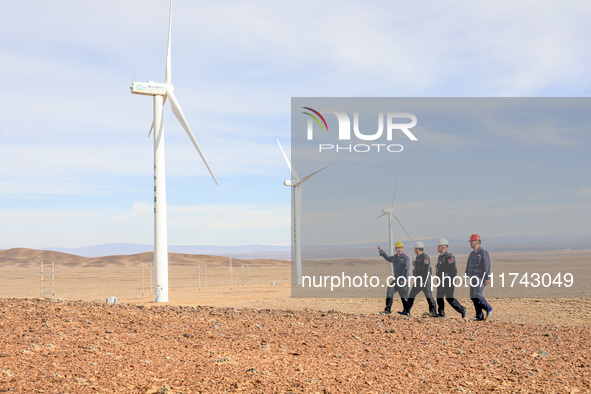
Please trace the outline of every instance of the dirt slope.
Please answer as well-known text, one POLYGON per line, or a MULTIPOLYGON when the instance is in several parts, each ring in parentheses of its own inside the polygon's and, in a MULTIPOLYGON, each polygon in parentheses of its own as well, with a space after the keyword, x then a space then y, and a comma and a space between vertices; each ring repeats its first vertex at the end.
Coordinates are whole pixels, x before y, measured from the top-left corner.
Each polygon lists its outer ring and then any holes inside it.
POLYGON ((0 391, 19 392, 98 392, 179 393, 237 391, 278 392, 452 392, 591 392, 591 355, 587 347, 591 341, 591 330, 587 328, 537 326, 499 322, 474 322, 467 320, 394 317, 323 312, 194 307, 109 305, 83 302, 54 302, 35 300, 0 299, 0 391))

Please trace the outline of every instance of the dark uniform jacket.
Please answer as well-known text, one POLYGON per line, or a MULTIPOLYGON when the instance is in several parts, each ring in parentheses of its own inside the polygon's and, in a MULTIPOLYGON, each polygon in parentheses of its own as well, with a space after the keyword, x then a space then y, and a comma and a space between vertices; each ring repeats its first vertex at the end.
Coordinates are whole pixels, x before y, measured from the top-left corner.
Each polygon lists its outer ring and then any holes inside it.
POLYGON ((384 257, 388 261, 389 261, 393 264, 394 272, 394 277, 402 276, 406 277, 408 283, 410 272, 410 259, 406 254, 402 253, 401 255, 395 254, 393 256, 389 256, 383 249, 379 251, 380 256, 384 257))
POLYGON ((412 272, 413 276, 422 278, 420 283, 417 279, 417 285, 420 285, 422 282, 422 286, 428 285, 431 273, 430 258, 425 252, 421 254, 416 256, 413 262, 413 270, 412 272))
POLYGON ((440 283, 443 288, 453 288, 453 279, 457 274, 457 270, 455 258, 450 252, 446 251, 446 252, 438 256, 438 260, 436 266, 436 275, 441 279, 440 283), (445 277, 451 277, 452 283, 450 287, 450 279, 443 280, 444 275, 445 273, 445 277))
POLYGON ((491 271, 491 265, 489 252, 479 247, 477 251, 472 251, 469 255, 465 273, 470 277, 475 276, 481 279, 484 277, 484 280, 489 280, 491 271))

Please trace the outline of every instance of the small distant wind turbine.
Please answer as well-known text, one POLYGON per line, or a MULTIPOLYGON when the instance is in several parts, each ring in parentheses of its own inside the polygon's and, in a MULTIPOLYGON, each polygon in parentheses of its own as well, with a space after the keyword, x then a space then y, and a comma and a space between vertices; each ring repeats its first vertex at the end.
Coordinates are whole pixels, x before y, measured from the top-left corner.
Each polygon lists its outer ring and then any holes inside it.
POLYGON ((168 97, 173 112, 185 130, 209 171, 215 182, 218 183, 194 137, 182 111, 179 103, 174 93, 174 87, 171 83, 171 35, 172 13, 172 0, 170 6, 168 40, 164 83, 156 83, 152 81, 144 82, 133 82, 130 88, 131 93, 152 96, 154 97, 154 116, 149 135, 155 129, 154 138, 154 240, 155 288, 155 302, 168 302, 168 256, 166 198, 164 140, 164 133, 162 115, 163 106, 168 97))
POLYGON ((293 197, 292 212, 293 225, 292 232, 292 242, 294 249, 295 272, 296 282, 297 285, 301 284, 302 269, 301 258, 301 239, 300 235, 301 231, 301 187, 304 182, 319 172, 331 166, 332 165, 326 166, 300 179, 295 170, 292 166, 288 158, 278 139, 277 141, 291 173, 292 179, 284 181, 284 185, 292 187, 292 199, 293 197))
POLYGON ((393 198, 391 208, 386 208, 382 209, 383 213, 376 218, 377 219, 383 216, 388 215, 389 232, 389 242, 390 256, 394 255, 393 229, 392 215, 400 225, 410 240, 412 241, 412 237, 408 233, 402 223, 400 219, 396 213, 394 209, 396 189, 397 183, 397 175, 396 177, 393 198))

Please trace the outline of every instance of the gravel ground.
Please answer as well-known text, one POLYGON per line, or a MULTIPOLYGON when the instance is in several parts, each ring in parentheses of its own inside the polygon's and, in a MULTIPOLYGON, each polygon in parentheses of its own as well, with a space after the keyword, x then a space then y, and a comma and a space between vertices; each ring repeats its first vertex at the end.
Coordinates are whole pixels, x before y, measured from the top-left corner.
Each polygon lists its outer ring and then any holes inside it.
POLYGON ((468 319, 435 319, 423 316, 409 317, 353 314, 333 311, 285 310, 139 305, 21 299, 0 299, 0 392, 38 393, 106 392, 177 393, 240 391, 273 392, 486 392, 591 392, 591 356, 589 349, 591 330, 585 327, 544 326, 495 321, 475 322, 468 319))

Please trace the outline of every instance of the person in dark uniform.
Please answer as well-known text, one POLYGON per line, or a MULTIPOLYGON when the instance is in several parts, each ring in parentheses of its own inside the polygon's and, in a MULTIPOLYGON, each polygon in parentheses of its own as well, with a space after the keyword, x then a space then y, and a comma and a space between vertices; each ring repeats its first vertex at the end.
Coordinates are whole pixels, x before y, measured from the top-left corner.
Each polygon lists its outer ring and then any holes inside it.
POLYGON ((402 242, 398 241, 395 245, 396 254, 393 256, 389 256, 379 245, 378 247, 379 255, 393 264, 394 279, 389 283, 387 293, 385 310, 379 313, 386 315, 391 314, 391 308, 393 301, 394 294, 399 293, 402 303, 403 311, 397 313, 408 316, 410 315, 407 306, 409 290, 410 259, 404 252, 404 246, 402 242))
POLYGON ((465 318, 466 314, 466 308, 461 305, 458 300, 454 298, 455 287, 453 281, 457 274, 457 270, 455 258, 448 250, 449 242, 444 238, 440 238, 438 245, 438 251, 440 254, 436 266, 436 276, 439 277, 439 285, 437 289, 437 302, 438 310, 437 317, 445 317, 445 310, 444 312, 445 302, 444 297, 453 308, 465 318))
POLYGON ((433 298, 431 288, 431 273, 430 258, 424 251, 424 245, 422 241, 417 241, 414 249, 416 256, 413 262, 413 268, 412 275, 416 278, 414 286, 410 292, 407 304, 407 312, 410 314, 416 296, 421 292, 423 292, 427 300, 429 307, 429 312, 433 317, 437 316, 435 300, 433 298))
POLYGON ((469 240, 471 246, 473 250, 469 255, 465 273, 468 277, 470 285, 470 297, 474 304, 476 315, 471 320, 480 321, 486 320, 492 315, 493 309, 483 296, 483 291, 485 286, 490 284, 491 266, 490 256, 488 252, 481 247, 481 237, 477 234, 472 234, 469 240), (487 312, 485 317, 483 311, 487 312), (471 279, 474 277, 479 279, 471 279))

